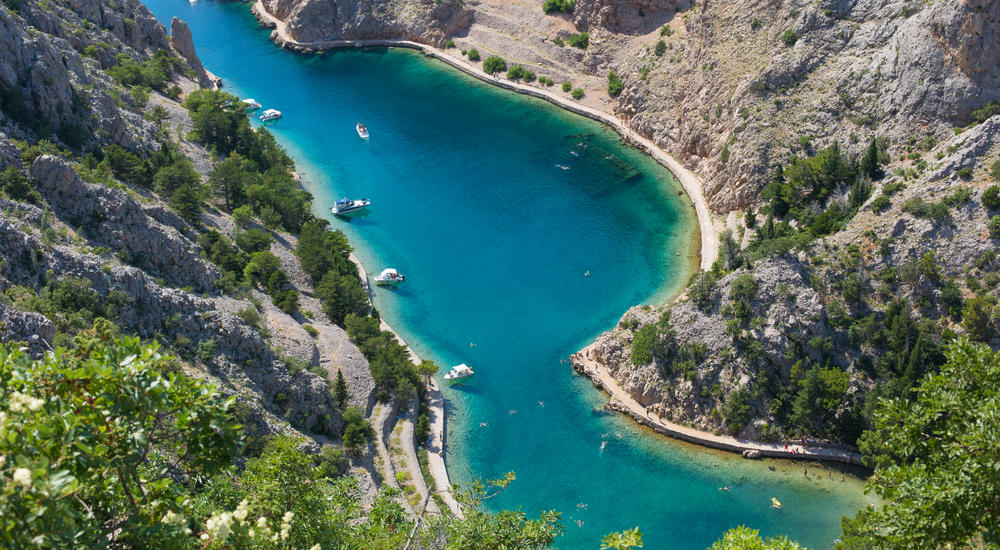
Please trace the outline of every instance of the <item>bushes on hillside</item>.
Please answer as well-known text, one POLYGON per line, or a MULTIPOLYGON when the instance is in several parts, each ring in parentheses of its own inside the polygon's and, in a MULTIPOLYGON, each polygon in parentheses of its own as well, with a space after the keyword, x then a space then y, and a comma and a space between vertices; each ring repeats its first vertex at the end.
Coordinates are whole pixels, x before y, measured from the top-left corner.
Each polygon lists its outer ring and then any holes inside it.
POLYGON ((542 5, 543 12, 547 14, 555 12, 563 12, 568 14, 572 13, 575 8, 575 0, 545 0, 542 5))
POLYGON ((620 77, 613 71, 608 72, 608 80, 607 91, 611 97, 616 97, 621 94, 624 88, 624 84, 620 77))
POLYGON ((507 71, 507 65, 505 60, 498 56, 491 56, 485 59, 482 66, 483 71, 491 75, 502 72, 507 71))

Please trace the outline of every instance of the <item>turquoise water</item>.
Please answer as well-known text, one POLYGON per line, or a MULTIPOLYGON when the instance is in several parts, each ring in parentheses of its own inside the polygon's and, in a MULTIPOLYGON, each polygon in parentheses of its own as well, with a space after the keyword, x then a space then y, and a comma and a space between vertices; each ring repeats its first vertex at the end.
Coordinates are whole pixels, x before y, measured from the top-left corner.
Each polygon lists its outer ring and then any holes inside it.
POLYGON ((604 532, 639 526, 649 548, 705 549, 726 529, 745 523, 768 534, 785 533, 815 548, 829 547, 839 532, 839 519, 865 502, 856 480, 838 483, 816 468, 808 479, 795 464, 750 462, 649 436, 622 419, 601 412, 604 398, 560 361, 614 323, 631 304, 661 302, 686 278, 695 259, 689 251, 697 238, 694 214, 667 171, 633 149, 622 146, 612 131, 543 103, 493 88, 408 50, 343 51, 317 56, 298 56, 273 47, 242 4, 153 0, 146 2, 165 23, 175 14, 190 23, 202 62, 225 81, 227 89, 285 113, 271 129, 292 154, 322 216, 337 196, 368 197, 374 202, 369 215, 332 223, 346 232, 370 274, 392 265, 408 276, 399 291, 378 291, 375 302, 382 315, 423 355, 446 365, 467 362, 479 373, 466 384, 445 390, 449 406, 448 469, 455 482, 515 470, 519 479, 489 506, 524 509, 530 515, 547 508, 563 511, 567 533, 557 544, 562 548, 596 548, 604 532), (576 134, 590 135, 591 145, 635 165, 642 175, 624 182, 599 154, 587 157, 576 134), (358 120, 367 123, 372 139, 361 142, 353 127, 358 120), (772 495, 786 504, 781 512, 768 508, 772 495))

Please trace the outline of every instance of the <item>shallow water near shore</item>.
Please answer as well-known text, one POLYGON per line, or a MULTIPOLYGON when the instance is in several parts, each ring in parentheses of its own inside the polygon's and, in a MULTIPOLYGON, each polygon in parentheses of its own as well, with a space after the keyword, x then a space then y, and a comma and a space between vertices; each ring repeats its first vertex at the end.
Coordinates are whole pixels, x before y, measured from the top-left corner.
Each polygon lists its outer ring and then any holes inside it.
POLYGON ((688 199, 663 167, 620 141, 612 130, 542 102, 497 89, 409 50, 334 51, 318 56, 295 55, 274 47, 243 4, 154 0, 145 2, 166 25, 174 14, 189 22, 203 63, 225 81, 226 89, 285 113, 270 129, 294 157, 306 187, 315 195, 315 211, 346 232, 370 275, 394 266, 408 277, 399 291, 377 290, 376 307, 419 354, 447 366, 465 361, 478 371, 466 384, 444 389, 449 409, 447 462, 453 482, 517 472, 517 480, 489 508, 521 508, 532 517, 545 508, 562 511, 566 534, 557 541, 558 548, 597 548, 604 533, 639 526, 648 548, 703 549, 732 527, 745 523, 769 535, 783 533, 813 548, 829 548, 838 535, 840 519, 868 501, 853 477, 842 483, 819 468, 781 462, 755 462, 663 439, 601 409, 607 399, 561 361, 608 328, 633 304, 663 302, 683 283, 696 263, 697 222, 688 199), (371 212, 348 221, 330 219, 327 208, 339 196, 371 198, 371 212), (608 154, 628 162, 642 174, 629 180, 605 158, 608 154), (362 142, 353 128, 359 120, 367 123, 372 139, 362 142), (782 511, 769 508, 771 496, 783 501, 782 511))

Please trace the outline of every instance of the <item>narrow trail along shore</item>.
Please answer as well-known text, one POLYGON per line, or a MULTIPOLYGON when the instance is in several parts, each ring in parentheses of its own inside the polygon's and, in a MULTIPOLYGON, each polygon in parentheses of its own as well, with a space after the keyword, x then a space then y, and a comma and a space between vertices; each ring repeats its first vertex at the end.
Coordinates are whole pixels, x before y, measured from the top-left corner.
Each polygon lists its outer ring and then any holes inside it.
POLYGON ((739 453, 748 458, 774 458, 836 462, 862 466, 861 454, 841 446, 827 444, 811 443, 807 446, 800 443, 763 443, 710 433, 671 422, 649 411, 634 399, 614 378, 606 367, 592 357, 593 344, 570 357, 573 369, 589 378, 595 386, 610 395, 608 408, 627 415, 639 424, 646 426, 663 435, 710 448, 739 453))
POLYGON ((261 0, 256 0, 251 10, 263 26, 274 29, 271 37, 282 48, 303 52, 342 48, 384 47, 403 47, 420 51, 426 56, 437 59, 478 79, 499 87, 545 100, 566 110, 608 125, 632 145, 646 153, 670 171, 681 185, 690 199, 698 219, 701 242, 700 251, 700 269, 710 269, 718 255, 719 239, 718 230, 704 195, 704 185, 700 178, 659 147, 650 139, 639 134, 611 112, 583 105, 567 97, 563 97, 552 91, 486 74, 478 67, 464 58, 432 46, 407 40, 382 39, 372 40, 336 40, 309 42, 298 42, 288 33, 285 23, 267 11, 261 0))

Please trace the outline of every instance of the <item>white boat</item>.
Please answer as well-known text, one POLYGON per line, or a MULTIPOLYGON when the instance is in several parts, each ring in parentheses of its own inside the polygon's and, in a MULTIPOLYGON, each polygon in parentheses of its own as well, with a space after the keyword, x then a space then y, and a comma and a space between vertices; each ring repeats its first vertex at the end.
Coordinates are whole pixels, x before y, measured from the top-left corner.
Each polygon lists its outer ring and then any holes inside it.
POLYGON ((334 205, 331 209, 331 212, 336 215, 346 214, 358 211, 370 205, 370 200, 366 199, 358 199, 354 200, 343 198, 336 201, 334 205))
POLYGON ((358 121, 356 128, 358 135, 363 139, 369 138, 369 134, 367 129, 365 125, 359 122, 358 121))
POLYGON ((253 98, 243 99, 242 102, 246 110, 250 111, 254 111, 261 108, 261 103, 257 102, 253 98))
POLYGON ((470 377, 475 374, 471 367, 463 363, 454 367, 444 376, 445 380, 452 381, 470 377))
POLYGON ((259 119, 264 122, 278 119, 282 117, 282 113, 280 111, 273 109, 267 109, 260 115, 259 119))
POLYGON ((387 268, 382 271, 375 279, 376 284, 390 286, 395 286, 405 281, 405 277, 393 268, 387 268))

